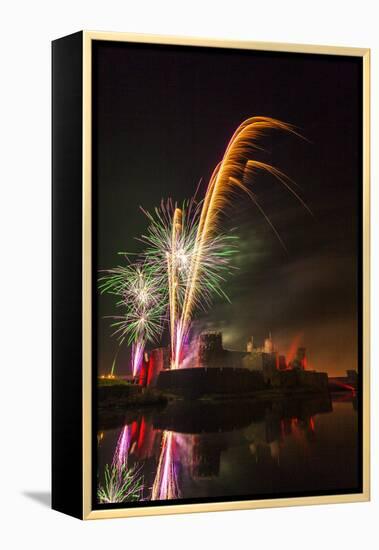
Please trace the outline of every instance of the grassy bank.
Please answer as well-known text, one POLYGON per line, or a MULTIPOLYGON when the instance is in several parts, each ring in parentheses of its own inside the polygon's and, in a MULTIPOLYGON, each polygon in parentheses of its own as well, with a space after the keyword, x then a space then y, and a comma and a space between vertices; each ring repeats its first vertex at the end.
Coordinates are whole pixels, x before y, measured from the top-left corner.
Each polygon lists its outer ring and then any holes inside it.
POLYGON ((153 388, 143 388, 124 380, 116 379, 99 379, 98 384, 98 400, 99 408, 114 408, 141 407, 156 405, 165 405, 168 400, 164 393, 153 388))

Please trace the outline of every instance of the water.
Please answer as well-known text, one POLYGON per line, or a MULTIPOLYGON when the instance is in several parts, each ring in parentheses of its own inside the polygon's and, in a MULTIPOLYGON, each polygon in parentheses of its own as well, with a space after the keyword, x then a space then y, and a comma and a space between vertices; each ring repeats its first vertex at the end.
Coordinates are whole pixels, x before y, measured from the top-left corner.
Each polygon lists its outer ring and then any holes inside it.
MULTIPOLYGON (((99 484, 104 487, 104 469, 113 465, 114 481, 118 490, 125 480, 120 480, 117 468, 123 463, 126 471, 139 471, 131 483, 143 483, 143 489, 133 494, 139 500, 194 499, 213 499, 314 494, 322 491, 339 492, 357 490, 359 477, 357 411, 356 400, 349 395, 337 398, 323 397, 268 401, 231 401, 227 402, 177 401, 162 409, 152 409, 142 413, 128 411, 124 418, 115 418, 106 422, 99 418, 98 449, 99 484)), ((105 502, 119 502, 124 497, 111 489, 105 502)))

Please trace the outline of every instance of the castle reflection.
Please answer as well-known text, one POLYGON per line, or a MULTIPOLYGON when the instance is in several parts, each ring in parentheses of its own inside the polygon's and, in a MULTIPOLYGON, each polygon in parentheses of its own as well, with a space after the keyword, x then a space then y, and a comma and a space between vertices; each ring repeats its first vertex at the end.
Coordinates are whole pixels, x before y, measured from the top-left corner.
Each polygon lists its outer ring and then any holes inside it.
MULTIPOLYGON (((175 401, 162 410, 149 411, 145 414, 136 413, 120 428, 114 428, 109 424, 98 434, 98 460, 99 474, 107 462, 138 467, 143 473, 143 500, 157 500, 236 495, 240 487, 246 486, 246 492, 256 489, 265 492, 286 490, 286 477, 293 478, 298 467, 300 478, 307 479, 303 469, 307 468, 311 488, 317 488, 317 468, 322 467, 319 474, 325 485, 324 470, 328 467, 323 457, 332 450, 326 448, 333 439, 333 431, 338 428, 338 422, 332 421, 333 415, 343 413, 355 427, 355 402, 333 402, 325 396, 315 398, 268 401, 232 401, 228 402, 184 401, 175 401), (255 479, 258 472, 271 477, 271 484, 263 479, 255 479), (276 470, 282 466, 283 454, 283 470, 279 476, 276 470), (278 486, 273 486, 273 480, 277 480, 278 486), (318 440, 318 427, 322 436, 318 440)), ((355 481, 342 478, 336 481, 337 485, 355 481)), ((339 461, 338 452, 334 460, 339 461)))

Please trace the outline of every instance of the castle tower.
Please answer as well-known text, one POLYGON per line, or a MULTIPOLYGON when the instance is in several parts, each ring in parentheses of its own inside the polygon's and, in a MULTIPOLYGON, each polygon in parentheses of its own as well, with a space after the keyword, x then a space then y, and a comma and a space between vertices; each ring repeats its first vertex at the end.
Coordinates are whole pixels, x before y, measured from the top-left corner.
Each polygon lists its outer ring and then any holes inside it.
POLYGON ((252 353, 254 349, 254 338, 252 335, 251 338, 247 343, 247 347, 246 348, 248 353, 252 353))
POLYGON ((269 334, 269 337, 264 340, 264 353, 273 353, 274 350, 273 343, 271 335, 271 331, 269 334))
POLYGON ((296 359, 299 365, 302 370, 305 370, 306 364, 306 348, 304 347, 299 347, 297 351, 297 355, 296 359))
POLYGON ((287 368, 286 357, 283 355, 279 355, 278 360, 278 366, 279 370, 286 370, 287 368))
POLYGON ((200 366, 209 367, 213 366, 216 367, 220 366, 220 361, 224 358, 226 353, 223 348, 222 341, 222 332, 205 332, 200 335, 199 340, 198 357, 200 366))

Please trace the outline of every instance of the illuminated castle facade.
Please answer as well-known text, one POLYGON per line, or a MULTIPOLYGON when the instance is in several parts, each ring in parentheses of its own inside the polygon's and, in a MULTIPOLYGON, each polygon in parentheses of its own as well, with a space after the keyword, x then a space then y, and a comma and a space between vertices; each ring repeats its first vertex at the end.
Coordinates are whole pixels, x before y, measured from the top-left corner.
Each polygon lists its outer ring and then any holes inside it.
POLYGON ((225 349, 223 345, 221 332, 204 332, 199 337, 197 341, 187 348, 182 368, 175 370, 170 370, 170 357, 168 348, 158 348, 153 350, 141 370, 139 384, 146 386, 156 386, 164 390, 179 391, 190 396, 211 393, 242 393, 267 388, 310 387, 327 392, 328 382, 328 374, 306 370, 306 350, 302 347, 297 350, 296 356, 288 365, 284 355, 279 355, 275 349, 271 334, 264 340, 262 347, 255 347, 253 337, 247 342, 246 351, 237 351, 225 349))

